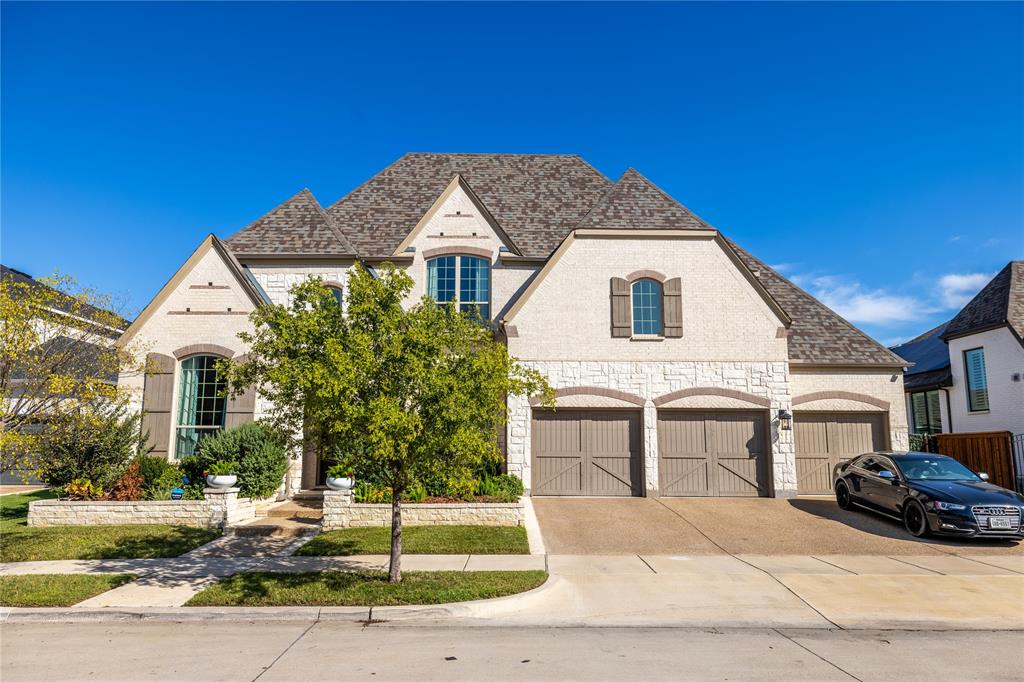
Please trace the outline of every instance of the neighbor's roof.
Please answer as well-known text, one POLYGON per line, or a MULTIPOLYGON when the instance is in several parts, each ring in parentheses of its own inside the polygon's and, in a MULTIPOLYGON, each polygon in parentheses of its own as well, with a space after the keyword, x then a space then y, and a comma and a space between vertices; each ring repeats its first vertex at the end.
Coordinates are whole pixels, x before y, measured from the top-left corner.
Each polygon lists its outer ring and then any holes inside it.
POLYGON ((1024 338, 1024 261, 1011 261, 951 320, 942 336, 946 339, 958 337, 1006 325, 1010 327, 1019 339, 1024 338))
POLYGON ((942 335, 949 323, 945 322, 905 343, 895 346, 889 349, 914 365, 905 371, 904 380, 904 390, 909 391, 937 387, 952 386, 952 378, 947 344, 942 340, 942 335))
MULTIPOLYGON (((408 153, 328 208, 325 213, 306 189, 226 241, 238 256, 273 254, 288 255, 357 255, 364 258, 387 258, 393 253, 457 175, 462 178, 523 256, 546 260, 573 229, 714 229, 632 168, 614 183, 576 155, 408 153)), ((743 264, 755 273, 768 293, 792 319, 789 342, 790 356, 795 362, 892 366, 906 363, 760 261, 730 242, 743 264)))
POLYGON ((339 230, 308 189, 304 189, 226 240, 233 252, 239 255, 295 255, 356 256, 356 250, 343 232, 339 230))
POLYGON ((45 283, 35 279, 26 273, 0 264, 0 278, 6 281, 33 288, 47 289, 56 293, 52 300, 54 310, 68 314, 79 316, 100 324, 110 326, 118 333, 129 326, 129 322, 117 314, 79 301, 72 296, 54 288, 45 283))

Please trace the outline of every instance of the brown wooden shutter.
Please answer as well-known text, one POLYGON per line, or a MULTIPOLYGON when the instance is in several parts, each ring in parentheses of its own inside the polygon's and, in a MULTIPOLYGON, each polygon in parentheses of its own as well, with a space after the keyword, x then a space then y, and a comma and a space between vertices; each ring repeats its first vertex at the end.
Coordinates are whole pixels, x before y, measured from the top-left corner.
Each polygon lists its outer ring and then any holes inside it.
POLYGON ((631 315, 630 287, 628 282, 622 278, 612 277, 611 282, 611 305, 612 337, 630 337, 632 324, 631 315))
POLYGON ((151 455, 167 457, 170 439, 174 376, 176 362, 173 357, 156 353, 148 353, 147 358, 147 371, 144 384, 142 429, 144 434, 148 433, 148 446, 152 448, 151 455))
POLYGON ((679 338, 683 336, 682 317, 682 290, 680 278, 672 278, 663 283, 663 293, 664 337, 669 338, 679 338))
MULTIPOLYGON (((229 398, 226 409, 225 428, 232 428, 241 424, 253 421, 254 417, 255 405, 256 391, 254 386, 250 386, 242 393, 236 396, 229 398)), ((244 364, 248 359, 246 355, 242 355, 233 359, 233 363, 244 364)))

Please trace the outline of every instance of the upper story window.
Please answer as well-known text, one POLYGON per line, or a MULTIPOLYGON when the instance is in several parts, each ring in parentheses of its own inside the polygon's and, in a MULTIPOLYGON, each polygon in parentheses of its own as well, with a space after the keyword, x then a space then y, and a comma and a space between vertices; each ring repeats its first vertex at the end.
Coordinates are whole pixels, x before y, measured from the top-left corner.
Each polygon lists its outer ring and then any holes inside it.
POLYGON ((984 353, 983 347, 964 351, 964 360, 968 407, 971 412, 989 410, 989 400, 987 388, 987 382, 984 353))
POLYGON ((936 434, 942 432, 940 403, 940 390, 935 390, 911 393, 911 412, 913 432, 917 434, 936 434))
POLYGON ((471 256, 460 256, 450 255, 432 259, 427 262, 427 294, 442 306, 454 301, 461 312, 475 312, 484 320, 490 320, 490 263, 488 259, 471 256))
POLYGON ((663 332, 662 297, 662 287, 660 283, 652 279, 640 279, 632 284, 632 323, 634 335, 648 335, 661 336, 663 332))
POLYGON ((204 438, 214 434, 224 426, 227 399, 224 393, 227 384, 216 373, 216 363, 221 359, 213 355, 196 355, 181 361, 181 378, 179 386, 179 401, 176 431, 175 454, 178 459, 193 454, 199 441, 204 438))

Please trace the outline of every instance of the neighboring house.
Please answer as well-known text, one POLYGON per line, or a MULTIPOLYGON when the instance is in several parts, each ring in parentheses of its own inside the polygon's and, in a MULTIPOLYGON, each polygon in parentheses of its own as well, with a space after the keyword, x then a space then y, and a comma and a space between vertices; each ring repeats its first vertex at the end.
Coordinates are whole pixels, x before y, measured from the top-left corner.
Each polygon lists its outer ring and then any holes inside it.
POLYGON ((1009 431, 1015 434, 1024 433, 1024 261, 1012 261, 989 282, 952 320, 892 350, 913 365, 904 377, 912 432, 916 433, 1009 431))
MULTIPOLYGON (((112 385, 118 382, 118 375, 109 373, 109 363, 102 362, 101 354, 107 351, 129 326, 128 321, 107 311, 83 304, 58 291, 47 292, 46 299, 53 305, 41 311, 38 318, 33 318, 33 324, 43 341, 40 347, 47 358, 67 357, 68 361, 54 360, 63 371, 69 371, 78 378, 99 378, 112 385), (67 332, 83 330, 82 336, 68 336, 67 332)), ((37 400, 29 400, 25 391, 26 374, 33 369, 29 367, 12 367, 9 374, 4 377, 5 385, 10 387, 9 398, 11 402, 4 408, 22 416, 32 414, 33 405, 37 410, 44 404, 37 400)), ((53 289, 47 285, 18 270, 0 264, 0 277, 6 285, 13 285, 11 292, 53 289)), ((0 483, 17 484, 25 481, 25 476, 16 471, 9 471, 6 459, 0 458, 3 468, 0 472, 0 483)), ((28 379, 30 385, 38 385, 38 380, 28 379)), ((47 371, 54 365, 47 365, 47 371)))
MULTIPOLYGON (((128 329, 122 340, 137 339, 149 348, 153 375, 121 378, 136 391, 156 450, 175 458, 191 452, 200 438, 218 429, 261 416, 274 408, 248 394, 229 401, 216 397, 219 384, 212 367, 217 358, 243 359, 247 350, 237 337, 256 305, 287 302, 289 287, 309 277, 319 277, 343 299, 347 272, 358 261, 371 268, 387 260, 409 271, 415 282, 412 299, 425 295, 479 309, 518 360, 543 372, 557 391, 557 410, 540 409, 526 400, 510 399, 510 420, 502 443, 508 472, 521 477, 534 495, 610 495, 786 496, 831 492, 831 467, 841 459, 867 450, 908 446, 902 371, 907 364, 721 234, 631 168, 614 183, 575 155, 407 154, 326 209, 305 189, 228 239, 208 236, 128 329)), ((289 473, 287 490, 320 486, 324 471, 308 448, 289 473)))

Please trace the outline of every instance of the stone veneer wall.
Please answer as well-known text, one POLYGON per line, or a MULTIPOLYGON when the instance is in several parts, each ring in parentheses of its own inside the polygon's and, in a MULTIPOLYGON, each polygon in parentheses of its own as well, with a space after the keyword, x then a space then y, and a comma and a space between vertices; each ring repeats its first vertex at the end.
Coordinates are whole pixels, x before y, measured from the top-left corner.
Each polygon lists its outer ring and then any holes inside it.
MULTIPOLYGON (((691 388, 723 388, 744 392, 770 401, 773 493, 777 497, 794 496, 797 488, 793 431, 780 431, 775 416, 780 409, 792 410, 789 374, 787 362, 612 362, 590 361, 530 361, 522 363, 541 372, 555 389, 582 386, 615 389, 643 398, 645 488, 653 496, 658 490, 657 411, 653 399, 679 390, 691 388)), ((509 401, 510 416, 507 428, 507 465, 509 473, 521 477, 528 489, 531 485, 531 409, 526 398, 512 397, 509 401)), ((707 407, 713 409, 714 403, 709 399, 707 407)), ((748 409, 766 409, 752 405, 748 409)), ((687 407, 700 407, 692 403, 687 407)))
MULTIPOLYGON (((402 504, 402 525, 418 526, 440 525, 523 526, 525 519, 524 505, 520 502, 512 503, 456 503, 434 504, 402 504)), ((327 531, 342 528, 391 526, 392 504, 353 504, 351 492, 345 491, 325 491, 324 498, 322 530, 327 531)))
POLYGON ((238 498, 238 489, 205 489, 203 500, 160 501, 103 501, 40 500, 29 504, 28 525, 37 527, 73 525, 125 525, 164 524, 214 528, 226 528, 255 518, 259 502, 246 498, 238 498))

